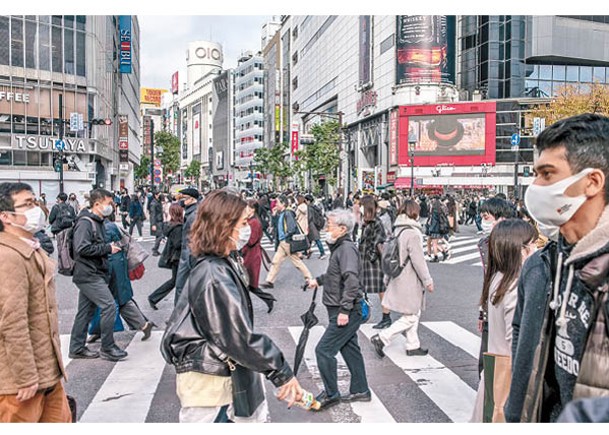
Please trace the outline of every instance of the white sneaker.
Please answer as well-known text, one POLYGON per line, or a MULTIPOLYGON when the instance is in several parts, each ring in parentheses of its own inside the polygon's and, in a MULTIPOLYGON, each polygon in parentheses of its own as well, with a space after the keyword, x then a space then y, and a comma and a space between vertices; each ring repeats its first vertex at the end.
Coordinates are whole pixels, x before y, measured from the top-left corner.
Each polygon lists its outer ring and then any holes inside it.
POLYGON ((328 257, 324 254, 325 255, 321 255, 319 258, 319 260, 323 260, 327 258, 328 257))

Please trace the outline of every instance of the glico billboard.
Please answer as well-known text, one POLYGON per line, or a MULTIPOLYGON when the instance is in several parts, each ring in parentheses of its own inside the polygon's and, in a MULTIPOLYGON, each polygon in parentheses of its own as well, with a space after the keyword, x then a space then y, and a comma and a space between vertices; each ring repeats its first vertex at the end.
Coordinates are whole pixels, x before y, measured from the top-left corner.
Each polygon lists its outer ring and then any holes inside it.
POLYGON ((399 106, 399 141, 398 164, 409 166, 409 142, 414 143, 414 166, 434 166, 443 164, 459 166, 468 166, 495 163, 496 123, 496 102, 475 102, 451 104, 439 103, 431 105, 409 106, 399 106))

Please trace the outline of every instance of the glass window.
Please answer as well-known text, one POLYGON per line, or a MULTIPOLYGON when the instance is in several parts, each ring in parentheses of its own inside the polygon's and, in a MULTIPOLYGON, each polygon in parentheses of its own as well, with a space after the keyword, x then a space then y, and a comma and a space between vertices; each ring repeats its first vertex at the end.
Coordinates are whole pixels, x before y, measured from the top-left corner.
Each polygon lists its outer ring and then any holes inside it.
POLYGON ((71 29, 75 28, 74 27, 74 16, 66 15, 68 16, 64 16, 64 27, 71 29))
POLYGON ((601 83, 605 83, 605 68, 603 67, 594 67, 593 70, 593 81, 597 81, 601 83))
POLYGON ((40 154, 40 152, 32 151, 28 151, 27 154, 27 165, 30 166, 40 166, 41 159, 40 154))
POLYGON ((41 152, 41 160, 40 164, 44 167, 45 166, 47 167, 52 166, 52 154, 48 152, 41 152))
POLYGON ((552 78, 552 66, 550 65, 540 65, 539 68, 539 78, 545 80, 551 80, 552 78))
POLYGON ((63 47, 62 28, 53 26, 52 29, 52 71, 60 73, 63 72, 63 57, 62 50, 63 52, 63 47))
POLYGON ((85 30, 86 26, 86 16, 76 16, 76 29, 79 30, 85 30))
POLYGON ((12 151, 8 150, 9 151, 0 151, 0 165, 4 166, 8 166, 12 165, 12 151))
POLYGON ((553 77, 552 75, 553 80, 560 81, 564 81, 566 76, 565 73, 565 66, 563 65, 553 65, 553 77))
POLYGON ((23 20, 21 19, 11 18, 11 65, 17 67, 24 67, 23 38, 23 20))
POLYGON ((76 75, 85 77, 85 33, 81 32, 76 32, 76 75))
POLYGON ((64 42, 64 57, 65 67, 64 72, 67 74, 75 74, 74 48, 74 31, 72 30, 65 29, 64 42))
POLYGON ((27 164, 27 153, 26 151, 18 150, 14 150, 13 153, 13 164, 16 166, 26 166, 27 164))
POLYGON ((592 82, 592 67, 586 67, 582 66, 581 68, 580 66, 580 82, 592 82))
POLYGON ((552 94, 552 82, 548 81, 540 81, 539 84, 540 96, 543 97, 550 97, 552 94))
POLYGON ((566 67, 566 81, 573 82, 579 81, 578 80, 578 68, 579 67, 570 65, 566 67))
POLYGON ((36 54, 37 27, 37 23, 35 22, 26 21, 26 35, 25 64, 26 68, 37 69, 36 54))
POLYGON ((62 22, 62 16, 58 15, 53 15, 52 18, 52 24, 61 26, 62 22))
POLYGON ((50 21, 50 16, 42 15, 37 17, 41 23, 49 23, 50 21))
POLYGON ((0 64, 5 65, 10 65, 10 47, 9 18, 7 17, 0 17, 0 64))
POLYGON ((50 45, 49 26, 41 23, 39 26, 39 69, 49 71, 50 69, 50 45))

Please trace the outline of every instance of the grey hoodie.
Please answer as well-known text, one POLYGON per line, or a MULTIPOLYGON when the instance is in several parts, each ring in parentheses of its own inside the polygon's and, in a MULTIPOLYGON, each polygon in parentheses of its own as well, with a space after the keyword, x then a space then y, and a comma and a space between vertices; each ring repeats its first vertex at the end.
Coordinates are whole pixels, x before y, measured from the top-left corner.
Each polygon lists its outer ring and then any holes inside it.
POLYGON ((518 301, 513 321, 513 336, 512 351, 513 359, 510 395, 505 407, 506 421, 516 422, 520 420, 527 395, 531 393, 532 384, 529 379, 534 368, 534 354, 540 339, 545 308, 549 303, 552 319, 555 323, 548 362, 544 377, 547 387, 542 408, 542 421, 555 421, 566 404, 572 400, 574 387, 578 376, 587 338, 590 331, 595 311, 594 293, 581 280, 580 271, 591 260, 609 252, 609 205, 604 211, 596 227, 573 246, 568 246, 560 235, 558 243, 552 241, 544 250, 533 255, 526 261, 518 283, 518 301), (553 255, 557 256, 555 273, 552 277, 551 267, 553 255))

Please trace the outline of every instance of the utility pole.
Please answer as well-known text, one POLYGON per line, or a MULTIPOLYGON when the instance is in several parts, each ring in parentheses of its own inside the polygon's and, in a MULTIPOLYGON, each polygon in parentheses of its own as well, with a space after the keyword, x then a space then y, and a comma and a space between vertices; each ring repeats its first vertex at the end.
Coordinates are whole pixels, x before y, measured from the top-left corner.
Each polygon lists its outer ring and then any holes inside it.
MULTIPOLYGON (((59 129, 59 141, 63 143, 64 133, 63 106, 63 94, 59 93, 59 122, 60 120, 59 129)), ((59 154, 60 164, 59 168, 60 184, 60 193, 64 193, 64 174, 63 167, 64 151, 62 145, 59 150, 59 154)))
POLYGON ((155 184, 154 177, 155 177, 154 170, 154 122, 151 118, 150 121, 150 127, 151 149, 151 160, 150 164, 151 184, 151 191, 154 192, 154 182, 155 184))

